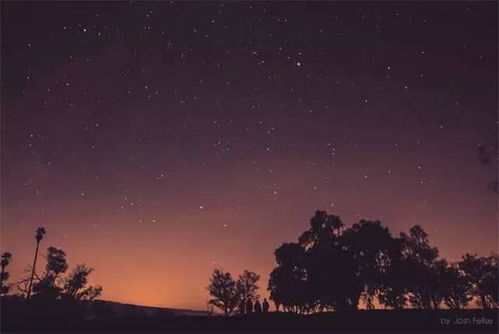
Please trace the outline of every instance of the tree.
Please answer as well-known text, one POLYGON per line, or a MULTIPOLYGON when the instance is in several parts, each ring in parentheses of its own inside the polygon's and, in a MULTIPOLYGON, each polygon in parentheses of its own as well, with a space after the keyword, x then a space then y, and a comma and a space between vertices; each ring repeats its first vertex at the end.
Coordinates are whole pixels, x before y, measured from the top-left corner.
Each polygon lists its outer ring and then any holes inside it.
POLYGON ((63 249, 52 247, 47 248, 47 260, 45 276, 57 276, 63 273, 67 270, 68 266, 66 259, 66 254, 63 249))
POLYGON ((10 275, 8 271, 5 270, 8 265, 12 260, 12 254, 8 252, 4 252, 1 256, 1 270, 0 277, 1 281, 0 290, 0 295, 4 295, 8 293, 10 289, 10 287, 7 283, 7 279, 8 280, 10 275))
POLYGON ((462 260, 458 265, 460 269, 464 272, 465 277, 470 281, 470 290, 473 297, 477 299, 478 304, 485 309, 497 308, 499 304, 498 299, 498 255, 492 255, 488 257, 478 257, 477 255, 465 254, 462 260))
POLYGON ((92 273, 93 269, 89 268, 84 265, 77 265, 67 277, 62 277, 68 267, 66 260, 66 254, 63 249, 52 247, 47 248, 47 261, 44 274, 41 278, 37 276, 37 282, 33 284, 33 293, 31 298, 41 300, 56 300, 60 299, 71 300, 92 300, 98 297, 102 292, 102 286, 91 286, 87 285, 88 281, 88 276, 92 273))
POLYGON ((351 252, 344 246, 344 240, 341 230, 344 225, 339 217, 320 210, 310 219, 310 228, 300 236, 299 243, 305 250, 305 263, 303 267, 306 274, 305 290, 305 298, 301 301, 300 305, 305 312, 316 309, 332 308, 336 310, 353 309, 357 308, 360 292, 360 283, 358 273, 358 263, 351 252))
POLYGON ((308 249, 316 245, 321 244, 328 244, 333 242, 334 238, 339 236, 341 228, 343 227, 343 224, 338 216, 328 215, 326 211, 322 211, 318 210, 315 214, 310 220, 310 229, 304 232, 299 238, 299 244, 306 249, 308 249))
POLYGON ((281 305, 286 309, 291 308, 297 305, 296 298, 295 298, 298 294, 301 279, 295 276, 295 272, 290 267, 284 266, 276 266, 270 274, 268 284, 268 289, 270 293, 270 298, 275 304, 277 311, 281 305))
POLYGON ((253 302, 257 300, 260 297, 257 293, 258 288, 259 288, 257 284, 260 278, 259 274, 246 270, 241 274, 236 282, 236 289, 240 302, 246 303, 247 299, 253 302))
POLYGON ((27 294, 27 299, 29 299, 31 295, 32 286, 33 284, 33 280, 35 275, 36 265, 37 260, 40 241, 42 240, 45 233, 46 233, 45 228, 41 227, 39 227, 36 231, 35 240, 36 238, 36 247, 34 260, 32 268, 32 271, 29 283, 27 294))
POLYGON ((78 264, 73 270, 70 274, 65 280, 62 295, 63 298, 73 300, 93 300, 100 296, 102 290, 102 286, 87 286, 88 280, 88 276, 92 273, 93 269, 85 266, 84 264, 78 264))
MULTIPOLYGON (((31 279, 32 267, 33 266, 29 265, 23 270, 25 277, 20 279, 16 282, 15 283, 20 296, 24 297, 26 300, 27 296, 28 290, 31 279)), ((37 274, 35 271, 34 280, 36 281, 40 281, 41 279, 37 274)))
POLYGON ((244 315, 246 312, 246 306, 245 308, 246 304, 245 302, 242 298, 239 302, 238 307, 238 313, 242 315, 244 315))
POLYGON ((442 265, 440 266, 439 275, 441 275, 441 279, 442 285, 441 285, 443 300, 446 306, 452 309, 462 309, 468 305, 472 298, 471 295, 471 283, 470 281, 459 268, 457 264, 447 264, 446 261, 441 261, 442 265))
POLYGON ((34 283, 33 288, 34 297, 38 299, 57 299, 63 289, 58 285, 59 275, 64 273, 68 267, 66 260, 66 254, 61 248, 49 247, 47 250, 47 261, 44 276, 36 283, 34 283))
POLYGON ((275 250, 275 258, 278 265, 270 274, 268 285, 268 289, 270 292, 270 298, 276 305, 277 310, 281 304, 287 310, 292 310, 297 311, 298 307, 304 305, 306 294, 306 286, 305 251, 303 247, 296 243, 285 243, 275 250))
POLYGON ((405 287, 401 281, 398 275, 391 274, 387 276, 387 280, 380 292, 378 298, 380 303, 388 307, 395 309, 403 309, 405 306, 408 300, 405 287))
POLYGON ((462 309, 469 303, 471 291, 478 299, 480 304, 485 308, 497 307, 498 277, 498 255, 478 259, 470 255, 458 265, 451 265, 444 259, 439 258, 438 248, 431 246, 427 234, 421 226, 415 225, 410 229, 408 234, 403 233, 397 238, 392 236, 389 230, 378 221, 370 221, 362 220, 344 231, 340 218, 323 211, 317 211, 310 221, 310 228, 299 236, 298 243, 285 243, 275 250, 276 266, 270 274, 268 285, 271 300, 276 304, 276 310, 283 306, 285 310, 301 313, 321 311, 325 309, 342 310, 356 310, 362 295, 368 308, 374 308, 375 298, 386 307, 401 309, 410 303, 412 307, 423 309, 437 309, 443 304, 452 309, 462 309))
POLYGON ((59 299, 62 289, 60 286, 58 286, 54 276, 46 276, 33 284, 33 288, 32 292, 31 299, 35 300, 44 300, 46 301, 59 299))
POLYGON ((371 221, 361 220, 345 231, 342 236, 343 244, 353 255, 359 265, 359 277, 363 286, 362 295, 368 309, 374 308, 373 298, 379 297, 387 278, 387 275, 393 262, 401 256, 400 249, 400 243, 392 236, 387 228, 382 226, 379 221, 371 221))
POLYGON ((310 221, 310 228, 300 236, 297 243, 287 243, 280 246, 275 252, 277 267, 271 272, 268 287, 270 294, 270 299, 276 303, 276 308, 283 304, 285 310, 302 313, 310 312, 315 310, 330 309, 343 310, 357 308, 361 287, 358 275, 358 264, 354 257, 342 243, 342 236, 341 231, 343 224, 338 216, 330 215, 325 211, 318 210, 310 221))
POLYGON ((254 308, 254 306, 251 300, 247 300, 246 302, 245 309, 246 314, 249 314, 253 312, 254 308))
POLYGON ((434 309, 438 308, 442 300, 438 279, 438 275, 435 270, 436 262, 439 253, 437 248, 430 246, 428 236, 421 226, 415 225, 410 230, 408 235, 402 232, 400 237, 402 244, 403 267, 405 272, 404 278, 409 300, 414 307, 426 309, 434 309))
POLYGON ((209 303, 219 308, 224 312, 225 316, 231 315, 234 311, 238 303, 239 299, 236 287, 236 283, 229 272, 225 272, 220 269, 215 269, 212 274, 210 280, 210 284, 207 288, 211 297, 209 303))
POLYGON ((391 255, 390 260, 390 265, 387 267, 382 279, 379 289, 377 297, 380 303, 385 306, 395 309, 403 309, 406 305, 408 301, 407 267, 408 263, 401 253, 403 245, 402 239, 394 238, 396 253, 391 255))
POLYGON ((357 309, 359 299, 362 289, 362 285, 358 275, 358 264, 351 253, 339 247, 332 245, 326 246, 316 246, 310 249, 307 253, 307 310, 313 310, 318 306, 319 310, 326 309, 332 309, 340 311, 357 309))
POLYGON ((260 300, 256 300, 255 305, 254 303, 254 307, 255 313, 261 313, 262 311, 262 307, 259 301, 260 300))

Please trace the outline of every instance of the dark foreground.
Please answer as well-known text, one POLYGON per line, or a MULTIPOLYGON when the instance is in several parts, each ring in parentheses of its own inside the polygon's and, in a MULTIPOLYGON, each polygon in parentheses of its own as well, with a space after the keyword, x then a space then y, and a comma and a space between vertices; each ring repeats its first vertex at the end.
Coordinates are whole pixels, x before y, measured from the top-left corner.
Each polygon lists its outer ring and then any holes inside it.
POLYGON ((498 310, 465 310, 457 312, 445 310, 437 311, 403 310, 397 311, 389 310, 360 311, 343 313, 339 312, 328 312, 304 316, 281 312, 255 314, 227 318, 219 316, 176 315, 173 311, 152 308, 144 312, 133 312, 109 307, 104 303, 75 304, 61 303, 50 304, 17 302, 13 303, 2 301, 1 333, 10 332, 162 332, 349 332, 489 332, 497 333, 498 310))

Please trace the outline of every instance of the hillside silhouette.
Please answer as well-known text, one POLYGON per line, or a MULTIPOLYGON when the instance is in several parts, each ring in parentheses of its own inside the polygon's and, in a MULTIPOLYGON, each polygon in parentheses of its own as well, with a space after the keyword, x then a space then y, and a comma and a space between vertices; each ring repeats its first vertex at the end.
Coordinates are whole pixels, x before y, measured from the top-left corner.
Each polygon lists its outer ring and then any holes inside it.
POLYGON ((208 316, 202 312, 197 315, 189 314, 191 311, 153 308, 99 301, 82 302, 77 305, 69 305, 63 302, 55 305, 26 305, 21 301, 3 299, 2 304, 2 332, 82 332, 89 333, 118 332, 188 332, 192 333, 201 332, 296 332, 426 332, 431 333, 440 332, 444 333, 467 332, 497 332, 497 310, 468 309, 455 311, 449 310, 418 310, 414 309, 398 310, 375 310, 324 312, 306 315, 287 312, 254 313, 229 317, 221 316, 208 316), (458 324, 454 322, 460 319, 464 323, 458 324), (448 324, 443 324, 448 320, 452 322, 448 324))

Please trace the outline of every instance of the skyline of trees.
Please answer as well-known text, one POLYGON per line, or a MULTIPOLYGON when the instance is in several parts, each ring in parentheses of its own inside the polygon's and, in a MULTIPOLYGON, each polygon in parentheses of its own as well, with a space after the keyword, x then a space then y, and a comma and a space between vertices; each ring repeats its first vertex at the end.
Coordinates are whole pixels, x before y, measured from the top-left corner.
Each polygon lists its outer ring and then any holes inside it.
POLYGON ((218 268, 214 270, 210 279, 210 283, 207 289, 211 298, 209 299, 208 303, 222 310, 226 316, 228 316, 236 313, 243 314, 252 312, 254 303, 258 302, 259 296, 257 293, 260 276, 252 271, 245 270, 239 276, 237 280, 233 279, 231 273, 222 270, 218 268))
MULTIPOLYGON (((431 245, 427 234, 419 224, 411 227, 408 233, 402 232, 397 236, 392 236, 389 229, 377 221, 362 220, 347 228, 338 216, 331 215, 324 211, 317 211, 310 221, 310 227, 298 237, 296 242, 284 243, 274 251, 277 266, 270 272, 267 289, 276 309, 299 313, 309 313, 327 310, 356 310, 361 305, 367 309, 382 308, 401 309, 405 308, 438 309, 443 307, 451 309, 463 309, 471 304, 486 309, 498 308, 498 255, 479 256, 466 253, 459 262, 451 263, 440 257, 438 248, 431 245)), ((26 299, 49 300, 67 299, 74 300, 94 300, 102 294, 102 286, 88 286, 88 277, 94 270, 80 263, 67 275, 68 266, 64 250, 49 246, 47 251, 45 268, 42 274, 37 273, 35 267, 29 268, 31 273, 29 277, 16 282, 18 293, 26 299)), ((226 315, 243 314, 257 310, 269 309, 267 300, 260 304, 258 291, 260 275, 245 269, 235 280, 230 273, 217 268, 213 272, 207 289, 211 297, 207 303, 222 310, 226 315)), ((8 284, 9 274, 7 268, 12 259, 12 253, 3 252, 1 262, 1 292, 4 297, 14 284, 8 284)), ((40 242, 46 232, 44 228, 38 228, 35 235, 36 243, 34 266, 36 266, 40 242)))
POLYGON ((210 279, 210 283, 207 289, 211 298, 208 301, 208 305, 219 308, 227 316, 236 314, 241 315, 253 313, 269 312, 269 304, 266 298, 260 303, 258 292, 259 287, 258 283, 260 276, 254 272, 245 269, 239 276, 237 280, 233 279, 231 273, 221 270, 223 269, 215 268, 210 279))
POLYGON ((100 296, 102 292, 102 287, 88 285, 88 276, 92 273, 93 269, 88 267, 84 264, 77 264, 67 276, 64 276, 68 268, 65 251, 60 248, 49 246, 47 250, 45 267, 43 272, 40 276, 36 271, 36 265, 39 252, 39 245, 47 230, 40 226, 36 231, 35 237, 36 243, 35 255, 33 265, 29 270, 29 277, 10 284, 7 281, 10 275, 6 268, 12 259, 12 254, 8 252, 2 253, 1 266, 1 277, 2 297, 7 294, 14 285, 17 289, 17 296, 28 300, 32 299, 40 301, 63 300, 93 300, 100 296))
POLYGON ((438 309, 444 306, 453 309, 462 309, 472 301, 484 308, 496 308, 498 304, 498 256, 479 257, 475 255, 465 254, 459 263, 449 263, 439 256, 439 249, 429 244, 428 234, 418 225, 413 226, 407 234, 403 232, 397 237, 392 236, 388 228, 383 226, 379 221, 362 220, 346 229, 338 216, 330 215, 325 211, 317 211, 310 221, 310 228, 300 235, 297 242, 285 243, 276 249, 274 253, 277 265, 270 275, 268 289, 277 309, 281 306, 287 311, 306 313, 328 310, 356 310, 361 302, 369 309, 374 309, 376 304, 386 308, 400 309, 409 307, 423 309, 438 309))

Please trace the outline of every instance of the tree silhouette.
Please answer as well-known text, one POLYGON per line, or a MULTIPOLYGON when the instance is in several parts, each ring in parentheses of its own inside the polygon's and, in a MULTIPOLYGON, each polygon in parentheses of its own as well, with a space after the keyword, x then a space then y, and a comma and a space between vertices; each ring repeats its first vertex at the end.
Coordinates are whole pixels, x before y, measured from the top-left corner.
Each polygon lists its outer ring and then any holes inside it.
POLYGON ((34 259, 32 269, 32 271, 29 283, 27 294, 27 299, 29 299, 31 295, 32 286, 36 268, 36 264, 37 260, 40 241, 42 240, 45 233, 46 233, 45 228, 41 227, 39 227, 36 231, 35 240, 36 238, 36 247, 34 259))
POLYGON ((209 303, 219 308, 224 312, 225 316, 228 316, 232 314, 238 304, 239 298, 236 287, 236 283, 229 272, 225 272, 220 269, 215 269, 212 274, 210 280, 210 284, 207 288, 211 297, 209 303))
POLYGON ((445 260, 443 260, 439 273, 441 276, 443 301, 448 308, 453 309, 462 309, 468 305, 472 298, 471 295, 471 282, 459 268, 457 264, 447 264, 445 260))
POLYGON ((238 312, 239 314, 244 315, 246 312, 246 304, 244 300, 242 298, 239 302, 238 307, 238 312))
POLYGON ((8 252, 4 252, 1 256, 1 262, 0 260, 1 268, 0 277, 1 281, 0 290, 0 295, 4 295, 8 293, 10 289, 10 286, 6 283, 9 278, 9 272, 5 270, 8 265, 12 260, 12 254, 8 252))
POLYGON ((341 231, 343 224, 338 216, 328 215, 326 211, 317 211, 310 221, 310 228, 300 236, 297 243, 290 243, 284 244, 275 251, 275 255, 278 266, 271 272, 268 287, 270 297, 278 306, 283 305, 286 310, 302 313, 308 312, 318 309, 333 309, 337 310, 356 309, 361 289, 361 284, 358 273, 358 264, 353 255, 343 243, 344 241, 341 231))
POLYGON ((66 261, 66 254, 63 249, 52 247, 47 248, 47 260, 45 276, 57 276, 67 271, 68 265, 66 261))
POLYGON ((47 261, 44 275, 38 282, 33 284, 33 298, 42 299, 54 299, 58 298, 62 290, 62 288, 58 286, 59 275, 65 272, 68 267, 66 260, 66 253, 61 249, 50 247, 47 250, 47 261))
POLYGON ((306 231, 300 236, 298 241, 300 245, 306 249, 308 249, 318 244, 327 244, 333 241, 334 236, 338 237, 343 224, 338 216, 328 215, 326 211, 322 211, 318 210, 315 214, 310 221, 310 229, 306 231))
POLYGON ((261 277, 259 275, 253 272, 247 270, 243 270, 245 271, 241 274, 236 282, 236 291, 241 303, 245 303, 249 300, 253 302, 257 300, 260 297, 257 293, 258 287, 257 283, 261 277))
POLYGON ((252 313, 254 309, 253 304, 254 303, 250 300, 248 300, 246 301, 245 310, 246 314, 248 314, 252 313))
MULTIPOLYGON (((100 296, 102 292, 102 287, 88 285, 88 277, 94 269, 81 265, 77 265, 67 277, 63 276, 68 267, 64 250, 54 247, 47 247, 46 263, 43 275, 39 276, 35 269, 39 251, 39 245, 45 233, 45 229, 41 227, 37 229, 35 237, 37 242, 33 267, 28 267, 25 271, 28 276, 16 282, 18 291, 25 296, 26 299, 39 301, 33 305, 50 305, 55 307, 53 302, 63 300, 73 301, 86 300, 93 300, 100 296)), ((2 294, 8 290, 3 288, 8 277, 8 273, 5 269, 11 260, 12 255, 6 252, 2 254, 1 266, 2 286, 2 294)), ((79 305, 76 303, 69 304, 59 304, 62 305, 79 305)))
POLYGON ((362 287, 358 274, 358 264, 352 254, 338 247, 331 245, 325 246, 316 246, 308 251, 307 258, 307 296, 308 301, 307 310, 317 307, 320 309, 349 310, 356 309, 357 307, 362 287))
POLYGON ((379 221, 370 221, 362 220, 345 231, 343 235, 343 244, 353 255, 359 265, 359 277, 363 286, 363 291, 362 295, 368 309, 374 308, 373 302, 375 297, 379 297, 387 278, 387 275, 393 262, 400 256, 400 243, 390 235, 388 228, 382 226, 379 221))
POLYGON ((403 309, 405 306, 408 300, 406 292, 407 292, 404 282, 401 279, 405 273, 399 264, 394 264, 390 269, 389 273, 386 277, 386 281, 384 282, 380 291, 378 297, 379 302, 385 306, 395 309, 403 309))
POLYGON ((428 235, 421 226, 415 225, 410 229, 409 234, 401 233, 402 250, 405 274, 403 277, 405 281, 410 303, 415 307, 425 309, 438 308, 442 300, 438 279, 438 275, 435 270, 436 262, 438 255, 438 249, 429 245, 428 235))
POLYGON ((57 285, 53 276, 48 276, 43 278, 37 282, 33 284, 33 289, 31 299, 42 300, 56 300, 60 295, 62 288, 57 285))
POLYGON ((304 269, 307 278, 304 287, 304 299, 300 301, 302 311, 308 311, 316 308, 341 310, 357 308, 360 291, 360 282, 358 274, 358 264, 353 255, 345 246, 341 230, 343 224, 338 216, 330 215, 325 211, 317 211, 310 221, 310 229, 301 235, 298 242, 305 249, 305 262, 304 269))
POLYGON ((469 281, 471 288, 471 294, 476 298, 479 305, 486 309, 497 308, 499 304, 498 299, 498 255, 492 255, 488 257, 478 257, 475 255, 465 254, 462 260, 459 264, 459 268, 464 272, 465 276, 469 281))
POLYGON ((297 311, 298 307, 304 305, 306 287, 305 250, 298 243, 285 243, 275 250, 274 254, 278 266, 271 272, 268 285, 268 289, 270 292, 270 299, 274 301, 277 311, 281 304, 285 309, 297 311))
POLYGON ((42 277, 39 277, 35 274, 37 281, 33 286, 31 298, 33 299, 46 301, 63 299, 66 300, 93 300, 100 296, 102 292, 102 286, 91 286, 87 285, 88 281, 88 276, 92 273, 93 269, 87 267, 83 264, 77 265, 67 277, 62 276, 66 271, 68 267, 66 259, 66 254, 63 249, 52 247, 48 247, 47 252, 45 271, 42 277))
POLYGON ((225 272, 220 269, 215 269, 210 279, 210 284, 207 288, 211 297, 213 297, 207 302, 221 309, 226 316, 233 314, 236 310, 240 314, 250 313, 253 312, 253 302, 258 300, 259 296, 257 292, 258 288, 259 288, 257 284, 260 278, 260 277, 257 273, 245 270, 239 276, 236 282, 229 272, 225 272))
MULTIPOLYGON (((26 276, 22 278, 15 282, 16 286, 16 288, 21 296, 23 296, 26 300, 27 298, 28 288, 31 280, 32 266, 30 265, 23 270, 26 276)), ((41 279, 35 271, 34 278, 34 282, 40 281, 41 279)))
POLYGON ((439 309, 443 304, 450 309, 461 309, 467 306, 473 296, 482 308, 493 308, 498 306, 498 255, 482 258, 468 255, 458 264, 450 264, 444 259, 440 258, 438 249, 430 245, 428 235, 421 226, 415 225, 407 233, 401 233, 398 238, 391 235, 389 230, 378 221, 362 220, 345 230, 338 216, 330 215, 325 211, 317 211, 310 221, 310 228, 299 236, 297 243, 284 243, 274 252, 277 265, 270 274, 268 285, 271 300, 275 303, 277 311, 282 305, 286 311, 302 313, 321 311, 325 309, 340 310, 352 310, 357 308, 361 296, 367 308, 374 308, 376 302, 390 308, 401 309, 410 304, 413 308, 428 309, 439 309))
POLYGON ((102 286, 87 286, 88 277, 93 271, 93 269, 85 266, 84 264, 78 264, 64 281, 64 285, 62 293, 62 297, 66 299, 77 300, 93 300, 100 296, 102 290, 102 286))

